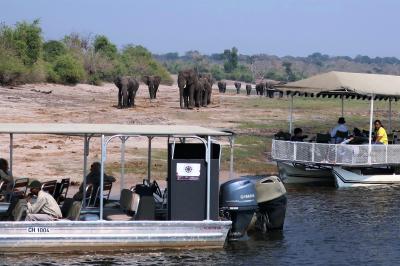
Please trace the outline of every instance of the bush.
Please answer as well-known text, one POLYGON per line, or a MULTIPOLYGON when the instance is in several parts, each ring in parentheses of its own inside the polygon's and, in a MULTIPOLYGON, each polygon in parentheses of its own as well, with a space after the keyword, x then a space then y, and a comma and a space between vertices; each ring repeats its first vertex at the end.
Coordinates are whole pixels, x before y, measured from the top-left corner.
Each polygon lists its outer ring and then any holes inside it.
POLYGON ((121 55, 121 59, 122 67, 121 65, 122 74, 132 75, 139 79, 140 79, 145 75, 157 75, 161 77, 163 84, 172 84, 173 82, 168 72, 165 67, 164 67, 152 57, 151 53, 145 48, 141 46, 135 46, 129 45, 124 48, 121 55))
POLYGON ((9 85, 21 83, 23 82, 24 76, 27 72, 27 68, 24 65, 21 59, 14 54, 12 52, 0 47, 0 85, 9 85))
POLYGON ((30 23, 25 22, 21 22, 17 23, 15 29, 11 28, 12 27, 3 26, 0 32, 1 38, 7 45, 9 47, 16 52, 16 54, 22 61, 26 65, 32 65, 38 61, 41 55, 42 47, 42 42, 41 29, 39 25, 39 20, 35 20, 34 22, 30 23))
POLYGON ((107 37, 102 35, 99 35, 95 37, 94 44, 93 43, 94 50, 95 52, 99 52, 103 54, 107 57, 111 59, 115 59, 117 56, 117 50, 116 45, 112 44, 108 39, 107 37))
POLYGON ((49 62, 54 62, 55 59, 59 56, 66 54, 67 52, 66 46, 62 42, 54 40, 50 40, 52 41, 45 42, 43 46, 43 54, 44 60, 48 61, 49 62))
POLYGON ((56 75, 59 79, 59 82, 66 84, 76 84, 81 81, 83 81, 85 74, 84 69, 81 63, 72 56, 68 54, 60 56, 55 60, 53 68, 56 75))
MULTIPOLYGON (((142 46, 128 46, 120 53, 115 44, 111 43, 106 36, 99 35, 92 39, 90 35, 86 36, 76 33, 72 33, 64 37, 62 41, 52 40, 43 43, 39 21, 35 19, 34 23, 20 22, 13 28, 0 23, 0 84, 4 85, 17 83, 46 81, 58 83, 74 84, 78 82, 85 81, 91 84, 99 85, 103 81, 112 81, 116 75, 126 74, 136 76, 139 80, 144 75, 157 75, 161 77, 164 84, 172 84, 172 80, 166 68, 155 60, 150 52, 142 46)), ((178 58, 178 53, 170 54, 170 58, 178 58)))
POLYGON ((223 70, 218 65, 214 65, 212 66, 210 71, 212 75, 217 81, 221 80, 225 77, 224 74, 223 70))

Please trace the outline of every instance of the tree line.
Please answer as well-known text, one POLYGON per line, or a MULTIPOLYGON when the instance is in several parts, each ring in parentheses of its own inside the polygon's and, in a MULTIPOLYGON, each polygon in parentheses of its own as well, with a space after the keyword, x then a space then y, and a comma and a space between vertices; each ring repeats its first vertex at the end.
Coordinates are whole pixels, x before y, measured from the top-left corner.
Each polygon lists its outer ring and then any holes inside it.
POLYGON ((105 35, 86 36, 76 33, 72 33, 59 40, 44 40, 39 20, 35 20, 31 23, 25 22, 19 22, 14 26, 0 25, 0 85, 43 82, 49 82, 67 84, 86 83, 99 85, 104 81, 110 82, 118 75, 130 75, 140 79, 145 75, 157 75, 161 77, 163 82, 167 84, 172 84, 172 80, 166 68, 156 61, 147 49, 139 45, 127 45, 119 50, 105 35))

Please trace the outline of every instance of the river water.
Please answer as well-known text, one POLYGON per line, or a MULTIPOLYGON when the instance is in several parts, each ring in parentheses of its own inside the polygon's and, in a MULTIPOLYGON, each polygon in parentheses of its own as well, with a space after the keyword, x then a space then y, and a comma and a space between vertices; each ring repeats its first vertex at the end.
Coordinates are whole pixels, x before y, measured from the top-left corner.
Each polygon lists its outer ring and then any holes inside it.
POLYGON ((97 254, 72 254, 40 255, 36 254, 4 256, 0 254, 0 263, 11 265, 156 265, 300 265, 400 265, 400 187, 396 187, 362 188, 341 190, 317 187, 309 188, 288 188, 288 208, 284 231, 272 233, 265 236, 253 236, 249 241, 243 242, 229 243, 224 250, 193 250, 138 252, 117 252, 97 254))

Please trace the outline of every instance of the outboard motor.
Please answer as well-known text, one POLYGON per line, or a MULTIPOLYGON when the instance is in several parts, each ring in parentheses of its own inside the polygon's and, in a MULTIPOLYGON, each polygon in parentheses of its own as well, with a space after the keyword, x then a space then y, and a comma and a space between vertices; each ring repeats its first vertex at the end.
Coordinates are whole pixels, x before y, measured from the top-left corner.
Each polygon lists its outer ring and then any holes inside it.
POLYGON ((232 221, 232 227, 229 233, 228 238, 231 240, 236 240, 247 236, 247 229, 257 209, 256 192, 255 184, 246 178, 240 178, 223 183, 220 188, 220 212, 223 217, 232 221))
POLYGON ((279 230, 283 229, 285 217, 287 202, 286 194, 286 190, 281 180, 276 176, 269 176, 263 178, 254 180, 257 198, 258 207, 257 220, 255 224, 256 228, 264 232, 271 230, 279 230))

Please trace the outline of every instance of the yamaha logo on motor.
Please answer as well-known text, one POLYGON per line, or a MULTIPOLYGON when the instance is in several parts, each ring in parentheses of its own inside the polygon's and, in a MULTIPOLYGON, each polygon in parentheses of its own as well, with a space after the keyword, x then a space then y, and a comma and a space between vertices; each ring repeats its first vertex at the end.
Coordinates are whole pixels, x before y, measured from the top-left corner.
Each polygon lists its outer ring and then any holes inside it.
POLYGON ((241 194, 240 197, 240 199, 248 199, 253 198, 256 196, 253 194, 241 194))

